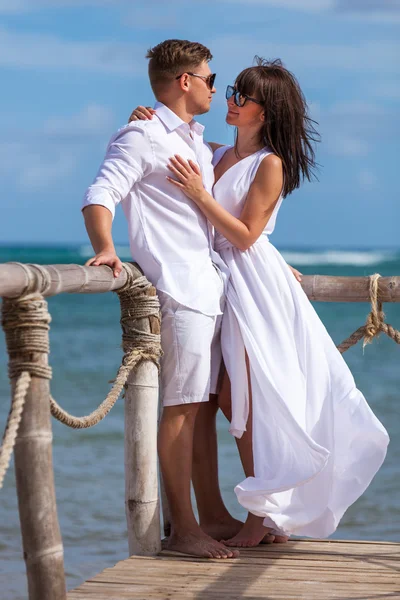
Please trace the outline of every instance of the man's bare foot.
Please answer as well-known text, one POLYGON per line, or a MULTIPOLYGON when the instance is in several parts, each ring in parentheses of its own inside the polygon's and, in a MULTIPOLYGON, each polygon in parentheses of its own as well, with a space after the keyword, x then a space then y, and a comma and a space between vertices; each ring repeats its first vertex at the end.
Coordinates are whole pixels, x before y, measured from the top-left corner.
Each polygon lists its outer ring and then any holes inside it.
POLYGON ((209 536, 202 532, 201 534, 190 532, 184 535, 180 535, 172 534, 168 540, 166 549, 198 557, 221 559, 232 558, 237 558, 240 553, 236 550, 230 550, 223 544, 213 539, 209 536))
POLYGON ((222 541, 226 546, 247 547, 254 547, 258 545, 263 541, 265 543, 272 543, 275 541, 275 537, 272 533, 271 528, 263 527, 263 517, 258 517, 250 513, 249 513, 245 523, 239 533, 232 538, 222 541))
POLYGON ((240 521, 236 519, 229 514, 220 518, 216 518, 211 521, 204 522, 200 522, 200 527, 206 534, 214 539, 219 541, 225 539, 229 539, 237 535, 242 528, 244 524, 240 521))

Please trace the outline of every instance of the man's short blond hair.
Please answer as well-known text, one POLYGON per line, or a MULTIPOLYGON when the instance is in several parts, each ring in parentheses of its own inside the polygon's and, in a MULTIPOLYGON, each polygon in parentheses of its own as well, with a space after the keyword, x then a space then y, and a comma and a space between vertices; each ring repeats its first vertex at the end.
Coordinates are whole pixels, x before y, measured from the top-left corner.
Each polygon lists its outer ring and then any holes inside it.
POLYGON ((146 57, 149 59, 149 76, 151 85, 156 98, 164 90, 168 84, 176 78, 180 74, 194 69, 204 62, 208 62, 212 59, 212 55, 209 49, 200 43, 183 40, 171 39, 173 40, 167 40, 148 50, 146 57))

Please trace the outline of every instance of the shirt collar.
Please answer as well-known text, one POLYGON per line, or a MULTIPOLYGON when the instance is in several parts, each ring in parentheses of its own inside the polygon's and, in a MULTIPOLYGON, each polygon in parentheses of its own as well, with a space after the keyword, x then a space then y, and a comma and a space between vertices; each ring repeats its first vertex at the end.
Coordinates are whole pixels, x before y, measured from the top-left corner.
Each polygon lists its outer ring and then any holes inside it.
POLYGON ((182 126, 187 126, 193 131, 199 135, 202 135, 205 127, 193 119, 189 124, 185 122, 177 115, 165 105, 161 102, 157 102, 154 106, 157 115, 166 127, 171 131, 173 131, 178 128, 182 126))

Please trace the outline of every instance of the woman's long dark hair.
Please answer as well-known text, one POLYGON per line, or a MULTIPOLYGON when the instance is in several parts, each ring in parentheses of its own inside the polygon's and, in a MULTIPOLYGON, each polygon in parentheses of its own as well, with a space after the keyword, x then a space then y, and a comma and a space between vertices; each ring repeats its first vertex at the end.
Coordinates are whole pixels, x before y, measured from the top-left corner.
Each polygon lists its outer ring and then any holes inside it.
POLYGON ((280 59, 269 61, 255 56, 256 66, 250 67, 242 71, 237 78, 235 84, 236 89, 243 94, 256 98, 262 102, 264 111, 265 122, 262 127, 260 143, 270 148, 275 154, 281 158, 283 165, 284 181, 282 195, 286 196, 300 186, 302 180, 306 178, 310 181, 315 174, 316 163, 313 143, 319 141, 319 135, 314 126, 317 123, 308 116, 308 108, 305 98, 295 77, 283 65, 280 59))

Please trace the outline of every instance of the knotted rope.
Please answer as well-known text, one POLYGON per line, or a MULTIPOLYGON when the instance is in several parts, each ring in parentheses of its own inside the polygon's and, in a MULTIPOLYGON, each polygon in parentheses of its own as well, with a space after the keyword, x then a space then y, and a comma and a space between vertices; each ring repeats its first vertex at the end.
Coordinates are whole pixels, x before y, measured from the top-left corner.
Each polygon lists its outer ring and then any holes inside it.
POLYGON ((363 347, 372 342, 373 337, 378 337, 382 332, 392 339, 398 344, 400 344, 400 332, 389 324, 385 323, 385 315, 383 311, 382 302, 379 298, 379 280, 381 276, 378 274, 370 275, 370 283, 369 288, 371 303, 371 310, 367 317, 365 325, 360 327, 338 346, 338 349, 342 354, 364 337, 363 347))
MULTIPOLYGON (((48 333, 51 319, 46 301, 40 294, 33 292, 16 299, 4 298, 2 306, 2 324, 5 332, 9 356, 9 377, 16 380, 14 393, 0 452, 0 489, 2 485, 16 439, 26 397, 32 376, 51 380, 52 370, 47 364, 47 356, 49 352, 49 340, 48 333)), ((60 407, 50 395, 50 406, 52 415, 61 422, 73 428, 87 428, 96 425, 110 412, 125 385, 131 371, 143 361, 153 361, 157 366, 161 355, 160 334, 159 302, 156 295, 151 296, 151 285, 144 276, 134 279, 129 268, 125 268, 127 275, 127 281, 124 287, 116 291, 121 305, 122 346, 124 355, 112 387, 105 400, 89 415, 82 417, 75 417, 60 407), (155 333, 142 331, 135 327, 136 320, 146 318, 153 320, 155 333)))

